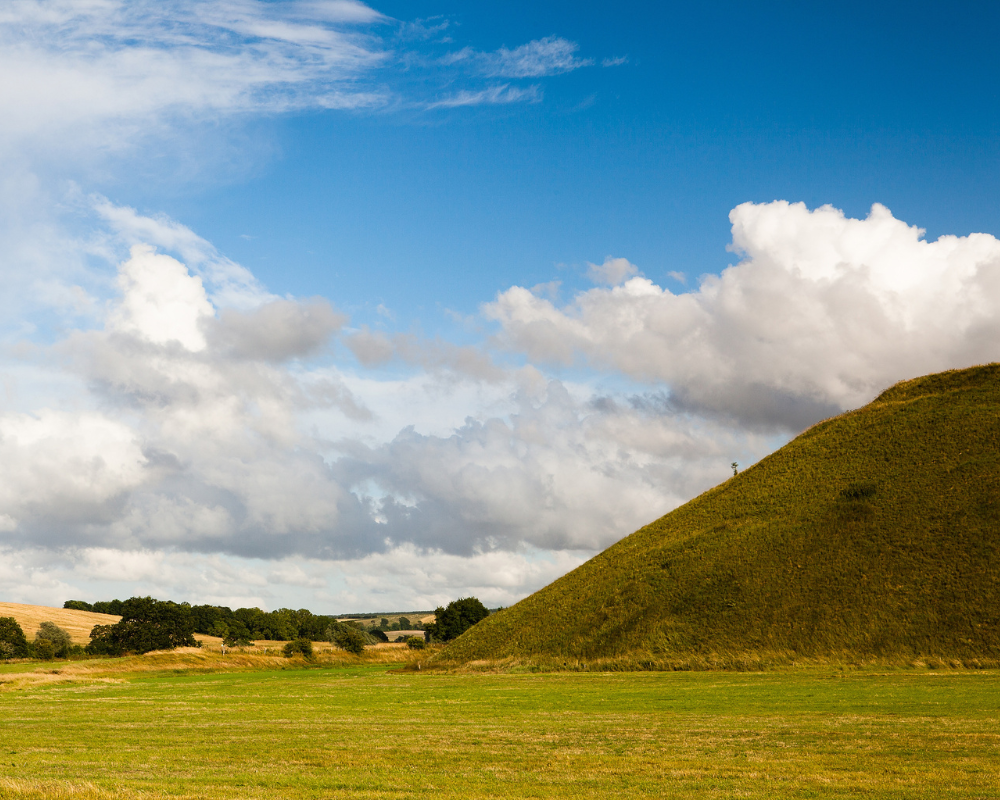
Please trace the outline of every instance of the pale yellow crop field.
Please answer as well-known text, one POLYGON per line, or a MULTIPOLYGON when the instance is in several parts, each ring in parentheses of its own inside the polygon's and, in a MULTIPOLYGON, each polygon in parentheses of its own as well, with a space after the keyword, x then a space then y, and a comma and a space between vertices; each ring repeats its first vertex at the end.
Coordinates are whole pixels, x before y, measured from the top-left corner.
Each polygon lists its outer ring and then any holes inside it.
POLYGON ((94 626, 99 624, 104 625, 114 624, 121 620, 119 616, 76 610, 23 604, 0 602, 0 617, 13 617, 18 623, 29 640, 33 640, 42 622, 49 621, 66 630, 71 636, 74 644, 87 645, 90 641, 90 633, 94 626))

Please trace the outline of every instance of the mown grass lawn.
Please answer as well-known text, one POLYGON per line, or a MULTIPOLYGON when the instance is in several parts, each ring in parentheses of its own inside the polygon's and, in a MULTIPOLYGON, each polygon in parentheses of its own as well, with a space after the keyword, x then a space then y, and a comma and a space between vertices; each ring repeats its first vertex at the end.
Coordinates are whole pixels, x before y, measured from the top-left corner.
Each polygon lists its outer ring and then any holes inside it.
POLYGON ((688 673, 469 675, 388 672, 385 665, 213 674, 161 674, 114 683, 38 686, 0 692, 0 797, 482 798, 505 797, 996 798, 1000 793, 1000 673, 987 671, 843 671, 821 668, 755 674, 714 672, 688 673))

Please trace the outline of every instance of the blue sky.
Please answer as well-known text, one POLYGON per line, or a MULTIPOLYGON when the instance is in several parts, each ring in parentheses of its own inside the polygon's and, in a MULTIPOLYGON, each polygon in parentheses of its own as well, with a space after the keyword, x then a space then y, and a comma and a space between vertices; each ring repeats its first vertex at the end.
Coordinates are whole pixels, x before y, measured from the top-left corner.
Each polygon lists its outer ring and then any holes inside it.
POLYGON ((752 463, 819 418, 862 404, 897 379, 995 359, 1000 317, 996 8, 987 4, 706 4, 257 2, 21 0, 0 11, 0 68, 19 77, 0 92, 0 276, 5 281, 0 436, 8 488, 0 496, 0 590, 11 600, 46 602, 138 594, 330 612, 427 607, 470 593, 507 606, 642 524, 726 478, 730 462, 752 463))
MULTIPOLYGON (((825 7, 788 3, 679 4, 461 4, 399 3, 377 8, 397 20, 444 28, 424 41, 401 41, 414 58, 432 59, 467 47, 485 53, 552 36, 578 44, 576 59, 593 63, 562 74, 485 81, 539 89, 538 102, 428 110, 411 106, 479 82, 429 67, 379 72, 370 81, 398 93, 396 102, 376 112, 316 112, 270 117, 214 135, 241 140, 215 146, 249 147, 193 180, 173 181, 172 170, 140 185, 120 173, 99 187, 127 204, 179 218, 259 276, 275 291, 329 296, 362 316, 381 303, 435 331, 446 322, 441 306, 472 314, 481 302, 514 283, 534 284, 556 279, 578 286, 586 262, 621 253, 657 279, 678 271, 692 280, 730 265, 728 211, 742 202, 793 198, 813 207, 829 202, 852 216, 864 216, 874 201, 936 234, 996 230, 997 126, 997 49, 990 46, 998 11, 977 3, 941 18, 940 6, 848 4, 825 7), (602 60, 627 59, 621 66, 600 67, 602 60)), ((400 23, 387 21, 374 29, 392 44, 400 23)), ((191 143, 182 139, 167 157, 184 158, 191 143)))

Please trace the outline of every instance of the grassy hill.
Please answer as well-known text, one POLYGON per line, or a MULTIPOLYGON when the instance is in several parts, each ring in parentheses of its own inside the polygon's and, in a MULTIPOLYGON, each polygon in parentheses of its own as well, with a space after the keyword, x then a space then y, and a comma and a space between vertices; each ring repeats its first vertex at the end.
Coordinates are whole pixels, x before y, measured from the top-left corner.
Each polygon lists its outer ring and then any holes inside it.
POLYGON ((546 588, 475 626, 439 654, 438 663, 515 659, 556 662, 601 661, 609 666, 754 665, 808 658, 941 658, 996 663, 1000 658, 1000 364, 926 376, 894 386, 865 407, 818 424, 761 462, 626 538, 546 588))

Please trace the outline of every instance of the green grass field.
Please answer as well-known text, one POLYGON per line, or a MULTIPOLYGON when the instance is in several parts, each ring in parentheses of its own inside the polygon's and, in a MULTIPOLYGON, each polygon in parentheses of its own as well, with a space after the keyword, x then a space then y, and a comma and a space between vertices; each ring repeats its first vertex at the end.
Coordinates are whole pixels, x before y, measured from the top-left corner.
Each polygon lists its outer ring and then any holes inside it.
POLYGON ((789 798, 996 798, 1000 792, 1000 672, 955 670, 843 671, 831 667, 757 673, 698 672, 610 674, 565 673, 488 675, 389 671, 385 664, 207 674, 159 672, 108 683, 37 684, 0 691, 0 798, 210 797, 215 798, 509 798, 704 797, 789 798))

